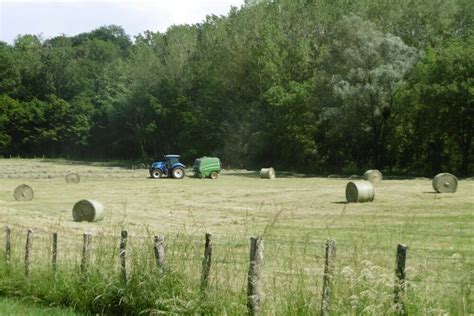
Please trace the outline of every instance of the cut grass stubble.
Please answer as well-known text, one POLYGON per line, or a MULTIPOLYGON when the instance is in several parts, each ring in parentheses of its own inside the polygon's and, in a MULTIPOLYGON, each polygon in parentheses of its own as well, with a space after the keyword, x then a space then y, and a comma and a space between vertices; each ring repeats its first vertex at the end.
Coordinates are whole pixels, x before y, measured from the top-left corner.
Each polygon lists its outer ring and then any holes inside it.
MULTIPOLYGON (((319 310, 324 259, 324 243, 327 238, 335 239, 337 244, 336 267, 331 308, 341 314, 350 313, 384 314, 393 311, 393 295, 396 245, 400 242, 408 245, 406 306, 411 314, 439 313, 466 314, 473 310, 471 285, 474 253, 472 246, 473 200, 474 182, 461 180, 456 194, 434 194, 429 179, 403 180, 387 180, 375 185, 375 198, 372 203, 345 204, 344 190, 348 179, 280 177, 272 181, 260 179, 251 173, 238 171, 224 171, 218 180, 196 179, 173 180, 169 179, 147 180, 147 170, 134 170, 131 178, 124 178, 120 168, 115 168, 75 164, 71 171, 71 165, 35 160, 3 160, 0 164, 9 164, 2 170, 19 172, 29 166, 41 166, 46 172, 57 173, 83 170, 88 176, 75 185, 66 185, 63 178, 29 179, 27 183, 35 189, 35 199, 30 202, 15 202, 10 193, 20 180, 12 178, 0 179, 0 224, 11 224, 14 239, 12 264, 7 277, 0 280, 0 294, 34 298, 49 305, 68 305, 85 312, 152 312, 238 314, 246 312, 246 285, 250 235, 264 236, 264 298, 263 313, 268 314, 317 314, 319 310), (95 223, 73 222, 71 212, 73 204, 79 199, 93 199, 101 202, 105 209, 105 220, 95 223), (214 249, 208 294, 202 297, 199 285, 205 232, 213 232, 214 249), (78 271, 84 231, 93 231, 93 255, 91 267, 85 280, 78 271), (121 229, 129 231, 128 255, 129 281, 124 285, 119 275, 118 245, 121 229), (157 274, 153 254, 153 235, 165 235, 167 273, 165 279, 157 274), (23 276, 22 259, 27 227, 34 230, 31 280, 23 276), (59 233, 58 271, 53 273, 51 267, 51 232, 59 233)), ((0 259, 0 269, 7 269, 4 261, 0 259)))

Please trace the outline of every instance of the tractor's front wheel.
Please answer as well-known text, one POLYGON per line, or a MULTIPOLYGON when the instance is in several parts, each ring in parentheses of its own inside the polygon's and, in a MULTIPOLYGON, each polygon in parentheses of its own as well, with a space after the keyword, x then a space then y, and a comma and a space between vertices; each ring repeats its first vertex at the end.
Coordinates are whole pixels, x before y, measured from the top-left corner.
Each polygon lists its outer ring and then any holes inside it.
POLYGON ((184 169, 180 168, 176 168, 172 170, 172 174, 173 178, 177 179, 181 179, 183 178, 185 174, 184 169))
POLYGON ((218 177, 218 173, 214 171, 215 172, 211 172, 210 174, 210 178, 213 179, 217 179, 218 177))
POLYGON ((151 176, 152 178, 157 179, 161 178, 162 176, 162 171, 159 169, 154 169, 153 171, 152 169, 151 176))

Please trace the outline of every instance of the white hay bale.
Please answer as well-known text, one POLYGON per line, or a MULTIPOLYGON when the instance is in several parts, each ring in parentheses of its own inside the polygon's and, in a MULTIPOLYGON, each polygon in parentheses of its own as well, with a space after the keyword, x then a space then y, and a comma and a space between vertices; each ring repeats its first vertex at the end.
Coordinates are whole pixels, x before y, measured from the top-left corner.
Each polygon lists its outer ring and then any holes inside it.
POLYGON ((76 184, 80 182, 80 176, 76 173, 68 173, 65 178, 67 183, 69 183, 76 184))
POLYGON ((382 174, 379 170, 375 169, 371 170, 367 170, 364 174, 364 179, 369 181, 372 183, 377 183, 382 181, 382 174))
POLYGON ((94 222, 102 220, 104 217, 104 209, 103 205, 99 202, 94 200, 88 200, 84 199, 79 201, 74 205, 73 210, 73 217, 74 221, 79 221, 77 222, 85 221, 94 222))
POLYGON ((274 168, 270 167, 271 168, 262 168, 260 171, 260 176, 261 178, 270 179, 275 179, 276 176, 274 168))
POLYGON ((15 188, 14 192, 14 196, 15 200, 20 201, 31 201, 33 198, 34 194, 33 189, 29 186, 25 184, 23 184, 15 188))
POLYGON ((433 178, 432 183, 433 188, 436 192, 441 193, 455 193, 457 189, 458 183, 458 182, 457 178, 453 175, 449 173, 440 173, 433 178))
POLYGON ((373 201, 375 193, 374 192, 374 187, 370 181, 351 181, 347 183, 345 195, 346 193, 346 199, 348 203, 366 202, 373 201))

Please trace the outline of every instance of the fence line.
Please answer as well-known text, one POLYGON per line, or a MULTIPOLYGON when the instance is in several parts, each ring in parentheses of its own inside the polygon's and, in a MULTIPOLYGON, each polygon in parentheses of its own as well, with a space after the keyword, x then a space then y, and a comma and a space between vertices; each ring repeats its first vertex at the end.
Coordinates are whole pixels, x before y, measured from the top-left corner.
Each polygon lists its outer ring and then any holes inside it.
MULTIPOLYGON (((471 251, 471 249, 439 248, 415 247, 417 248, 411 248, 411 257, 418 259, 445 260, 469 260, 474 259, 474 250, 473 255, 465 253, 471 251), (451 252, 445 256, 438 254, 431 256, 427 256, 422 252, 451 252), (460 256, 452 256, 461 252, 460 256)), ((272 249, 276 250, 280 248, 279 246, 287 245, 291 245, 290 249, 295 249, 295 251, 305 253, 315 251, 313 245, 324 245, 324 242, 309 241, 305 239, 296 241, 266 239, 266 245, 272 249)), ((180 240, 172 239, 169 243, 173 245, 184 244, 188 245, 191 243, 196 245, 196 247, 186 247, 189 249, 195 249, 202 244, 202 240, 197 239, 198 235, 191 238, 187 238, 180 240)), ((35 233, 31 238, 34 240, 51 240, 53 232, 39 228, 35 228, 35 233), (39 234, 39 232, 45 232, 45 234, 39 234)), ((246 247, 248 243, 242 242, 232 242, 222 241, 222 237, 216 237, 212 239, 214 245, 241 247, 246 247)), ((78 245, 82 245, 82 239, 83 235, 74 233, 72 237, 70 231, 61 235, 61 240, 72 241, 78 245)), ((379 247, 368 244, 364 245, 371 250, 366 252, 372 253, 378 251, 383 252, 392 251, 390 246, 379 247)), ((120 240, 120 234, 107 236, 111 238, 110 242, 114 242, 118 243, 120 240)), ((134 240, 137 240, 137 236, 129 234, 128 239, 131 246, 134 247, 134 240)), ((94 233, 94 239, 104 241, 104 234, 100 233, 94 233)), ((353 255, 340 256, 339 254, 338 259, 354 259, 353 255)), ((152 243, 153 235, 147 236, 138 236, 147 240, 152 243)), ((7 225, 9 233, 5 232, 11 236, 12 230, 15 225, 7 225)), ((313 258, 318 258, 322 259, 322 255, 314 254, 308 254, 313 258)), ((342 248, 338 238, 338 249, 344 249, 344 243, 342 243, 342 248)), ((361 246, 356 248, 360 251, 364 251, 364 248, 361 246)), ((355 241, 350 246, 359 246, 355 241)), ((22 225, 20 227, 29 228, 22 225)), ((9 243, 11 246, 11 237, 9 243)), ((7 244, 5 247, 8 248, 7 244)))
MULTIPOLYGON (((453 238, 458 237, 451 234, 440 234, 428 233, 417 231, 416 232, 404 231, 403 234, 406 235, 410 235, 430 237, 446 237, 453 238)), ((350 246, 354 244, 354 241, 359 242, 366 242, 366 240, 357 238, 352 239, 342 238, 338 236, 332 236, 329 238, 337 239, 339 245, 346 245, 350 246)), ((293 243, 287 239, 283 238, 271 238, 267 236, 266 240, 270 242, 293 243)), ((45 228, 35 228, 35 231, 50 232, 53 230, 56 230, 62 226, 58 225, 51 225, 49 229, 45 228)), ((117 238, 117 235, 112 234, 109 232, 105 232, 99 231, 95 233, 104 237, 117 238)), ((311 243, 323 245, 326 243, 323 241, 314 240, 313 237, 310 239, 303 239, 307 243, 311 243)), ((20 228, 27 229, 30 227, 17 223, 9 223, 10 226, 20 228)), ((384 235, 388 234, 393 235, 393 231, 387 231, 387 227, 383 227, 385 228, 379 232, 380 235, 384 235)), ((147 239, 153 236, 151 233, 148 235, 133 235, 134 238, 138 238, 147 239)), ((467 234, 463 235, 463 237, 473 237, 474 239, 474 234, 470 234, 470 226, 465 228, 467 234)), ((233 239, 233 236, 220 235, 219 239, 225 238, 226 239, 233 239)), ((314 229, 316 230, 327 231, 326 227, 323 227, 314 229)), ((199 235, 185 235, 188 236, 195 237, 195 239, 199 239, 199 235)), ((340 228, 351 228, 351 226, 347 227, 337 227, 340 228)), ((77 232, 76 236, 81 236, 81 234, 77 232)), ((362 230, 363 228, 358 227, 358 230, 362 230)), ((283 237, 290 237, 292 236, 287 236, 283 235, 283 237)))
MULTIPOLYGON (((424 247, 422 248, 411 248, 411 260, 455 261, 470 261, 474 260, 474 255, 466 254, 463 249, 429 248, 424 247), (438 254, 432 256, 428 256, 422 253, 431 251, 442 252, 451 252, 445 256, 441 256, 438 254), (453 256, 458 254, 460 256, 453 256)), ((286 244, 290 244, 295 252, 301 258, 305 257, 314 260, 323 260, 323 255, 314 252, 315 248, 310 245, 302 245, 302 241, 296 242, 297 241, 288 242, 287 240, 286 244)), ((371 250, 366 250, 361 247, 357 247, 358 252, 351 255, 351 249, 343 255, 338 255, 338 260, 354 260, 366 253, 387 252, 391 251, 391 247, 377 247, 370 245, 366 246, 371 250)), ((184 254, 184 257, 194 254, 202 243, 202 240, 188 239, 181 241, 171 240, 168 245, 175 245, 184 244, 188 245, 187 250, 176 251, 170 252, 176 255, 184 254), (193 246, 189 248, 189 242, 192 242, 193 246)), ((11 256, 12 234, 12 224, 5 226, 5 250, 6 248, 5 256, 11 256)), ((31 240, 51 241, 59 236, 54 237, 54 233, 47 231, 47 234, 39 234, 40 229, 35 228, 35 234, 31 235, 31 240)), ((61 234, 61 240, 74 243, 78 247, 83 245, 83 235, 76 234, 72 237, 68 234, 61 234)), ((213 244, 217 246, 229 246, 243 248, 247 246, 247 243, 222 242, 217 238, 213 238, 213 244)), ((103 234, 94 234, 94 239, 101 242, 105 241, 118 244, 120 241, 120 235, 115 236, 111 236, 112 240, 104 240, 103 234)), ((287 249, 287 247, 278 247, 281 245, 266 241, 267 248, 274 250, 287 249)), ((137 238, 133 235, 128 235, 128 242, 132 252, 136 244, 137 238)), ((150 245, 153 243, 151 235, 146 239, 150 245)), ((63 246, 56 245, 56 252, 60 247, 65 247, 62 241, 63 246)), ((313 243, 313 245, 325 244, 324 243, 313 243)), ((344 250, 343 246, 338 248, 344 250)))
MULTIPOLYGON (((266 238, 266 245, 272 245, 276 244, 281 245, 290 245, 295 248, 303 249, 308 248, 307 244, 324 246, 325 242, 312 239, 304 239, 297 242, 289 240, 290 236, 286 239, 282 238, 266 238)), ((227 239, 233 239, 233 237, 224 235, 216 237, 212 242, 217 245, 229 245, 246 247, 247 243, 240 241, 224 241, 227 239)), ((332 238, 338 240, 338 248, 341 249, 341 247, 347 246, 351 247, 363 243, 367 246, 367 241, 363 239, 347 239, 334 236, 332 238)), ((99 231, 94 233, 95 239, 105 239, 110 238, 112 242, 120 240, 119 231, 115 234, 106 233, 99 231)), ((192 235, 185 235, 186 239, 181 242, 188 244, 190 243, 201 244, 200 235, 194 234, 192 235)), ((82 233, 69 232, 61 237, 63 239, 80 241, 82 237, 82 233), (73 234, 73 238, 69 236, 73 234)), ((452 235, 444 234, 421 234, 418 232, 412 233, 408 232, 404 232, 405 236, 410 234, 433 237, 453 237, 452 235)), ((137 239, 150 240, 154 235, 150 233, 149 235, 130 235, 128 239, 137 239)), ((51 226, 51 229, 41 228, 35 228, 35 233, 42 232, 48 234, 61 226, 51 226)), ((384 246, 370 245, 370 250, 391 251, 390 245, 384 246)), ((411 251, 440 251, 440 248, 432 248, 421 247, 415 248, 411 251)), ((14 227, 26 229, 31 227, 19 224, 9 224, 10 228, 14 227)), ((447 248, 443 248, 442 251, 460 251, 460 249, 447 248)), ((179 240, 173 240, 173 243, 179 243, 179 240)), ((32 238, 39 238, 38 233, 32 238)), ((474 258, 474 252, 472 257, 474 258)))
MULTIPOLYGON (((248 310, 251 315, 260 315, 263 296, 262 290, 263 264, 263 237, 250 237, 250 260, 238 260, 242 255, 241 251, 232 255, 227 255, 222 259, 212 257, 213 246, 245 246, 244 243, 223 242, 218 238, 214 239, 210 233, 206 233, 203 243, 201 238, 201 246, 205 247, 201 263, 201 290, 205 296, 211 277, 211 261, 214 265, 225 264, 241 264, 248 263, 248 310)), ((312 258, 312 263, 316 263, 321 259, 325 258, 324 265, 321 269, 296 267, 293 271, 290 260, 289 269, 282 271, 283 265, 278 264, 278 260, 269 261, 267 265, 275 268, 272 272, 279 275, 290 276, 308 276, 321 278, 323 286, 321 300, 320 315, 329 315, 331 310, 331 285, 341 273, 336 271, 337 262, 335 252, 335 240, 326 240, 325 257, 317 254, 318 245, 324 243, 314 242, 309 245, 304 245, 305 257, 312 258), (307 256, 307 252, 311 251, 315 254, 307 256)), ((418 275, 416 281, 406 279, 407 271, 406 267, 407 253, 407 246, 399 244, 397 247, 393 293, 396 310, 399 315, 407 314, 404 301, 406 296, 405 289, 409 286, 420 284, 465 284, 465 279, 460 281, 432 279, 428 275, 426 279, 420 279, 418 275)), ((58 240, 73 240, 80 244, 79 234, 75 239, 65 234, 61 236, 56 232, 41 236, 30 229, 27 229, 24 259, 25 276, 29 277, 34 269, 32 260, 33 239, 38 239, 50 242, 51 269, 56 272, 58 265, 58 259, 61 255, 62 248, 58 246, 58 240)), ((119 242, 117 255, 119 260, 119 269, 122 280, 127 283, 129 276, 127 264, 130 242, 137 238, 129 235, 127 230, 122 230, 120 236, 114 237, 114 241, 119 242)), ((153 254, 149 258, 155 258, 155 264, 160 275, 167 274, 167 269, 165 259, 165 238, 161 236, 148 237, 150 246, 153 245, 153 254)), ((80 270, 85 275, 92 264, 92 242, 97 243, 102 235, 94 236, 90 233, 82 233, 82 252, 80 258, 80 270)), ((5 261, 8 266, 12 259, 12 228, 8 224, 5 228, 5 261)), ((421 260, 467 260, 473 257, 462 254, 458 257, 445 257, 433 256, 411 257, 412 261, 421 260)), ((199 258, 195 257, 199 248, 193 245, 184 257, 180 256, 179 261, 199 262, 199 258)), ((355 259, 355 256, 338 256, 337 260, 355 259)), ((167 254, 180 255, 181 251, 171 251, 167 254)), ((291 241, 292 245, 300 245, 299 241, 291 241)), ((171 242, 170 245, 178 245, 181 243, 171 242)), ((271 241, 270 245, 275 246, 271 241)))

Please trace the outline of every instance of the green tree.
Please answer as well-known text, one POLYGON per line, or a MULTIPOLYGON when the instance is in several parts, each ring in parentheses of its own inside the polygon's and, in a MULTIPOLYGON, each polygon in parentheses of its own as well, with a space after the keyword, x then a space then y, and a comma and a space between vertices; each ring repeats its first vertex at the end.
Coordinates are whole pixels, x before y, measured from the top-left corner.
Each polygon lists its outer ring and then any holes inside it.
POLYGON ((464 175, 469 174, 473 153, 474 121, 474 35, 469 37, 449 40, 439 52, 431 48, 427 51, 423 60, 417 67, 413 75, 410 85, 405 92, 405 102, 408 115, 404 117, 405 123, 400 122, 400 126, 406 126, 405 132, 413 137, 414 143, 410 152, 414 153, 413 161, 419 161, 430 168, 427 172, 433 173, 445 170, 454 170, 464 175))
POLYGON ((13 116, 19 111, 20 107, 19 103, 15 100, 6 95, 0 95, 0 154, 5 155, 11 152, 11 143, 13 130, 12 121, 13 116))
POLYGON ((7 43, 0 42, 0 94, 7 94, 11 96, 16 96, 18 92, 21 79, 20 75, 19 66, 17 61, 18 57, 18 53, 11 47, 6 44, 7 43))
MULTIPOLYGON (((273 87, 266 92, 265 97, 269 108, 267 120, 267 124, 264 130, 267 134, 267 146, 272 149, 269 157, 273 157, 273 162, 279 163, 279 165, 294 169, 306 169, 310 165, 316 150, 316 144, 314 138, 317 126, 316 122, 316 118, 311 105, 308 91, 310 88, 310 84, 300 84, 296 82, 290 82, 288 90, 278 86, 273 87)), ((266 163, 271 163, 271 161, 266 161, 266 163)))
POLYGON ((323 57, 320 66, 325 80, 318 88, 322 93, 322 98, 326 103, 322 105, 322 117, 328 129, 328 137, 334 139, 330 142, 336 147, 345 142, 351 144, 346 153, 354 158, 352 160, 360 164, 371 163, 378 168, 384 167, 386 163, 387 140, 391 132, 391 118, 398 113, 394 99, 398 88, 403 82, 405 74, 410 70, 416 58, 416 51, 403 43, 401 39, 395 36, 378 31, 373 23, 367 22, 356 16, 349 16, 344 18, 335 25, 328 53, 323 57), (324 96, 324 88, 331 92, 329 96, 324 96))
POLYGON ((107 26, 102 26, 90 32, 82 33, 75 36, 71 38, 73 46, 80 46, 89 41, 94 40, 98 40, 109 43, 113 44, 119 51, 121 56, 125 57, 128 56, 129 50, 131 48, 132 44, 130 37, 126 34, 124 29, 120 26, 114 25, 109 25, 107 26))
POLYGON ((49 76, 46 72, 45 66, 43 58, 45 53, 45 49, 42 45, 42 40, 39 36, 23 35, 16 38, 14 45, 15 50, 18 52, 17 59, 18 57, 17 63, 20 74, 21 81, 17 95, 15 97, 21 100, 31 100, 35 98, 42 99, 46 98, 46 96, 53 92, 54 88, 49 76))

